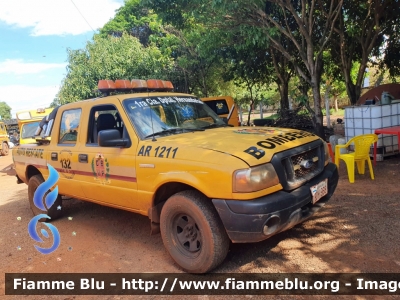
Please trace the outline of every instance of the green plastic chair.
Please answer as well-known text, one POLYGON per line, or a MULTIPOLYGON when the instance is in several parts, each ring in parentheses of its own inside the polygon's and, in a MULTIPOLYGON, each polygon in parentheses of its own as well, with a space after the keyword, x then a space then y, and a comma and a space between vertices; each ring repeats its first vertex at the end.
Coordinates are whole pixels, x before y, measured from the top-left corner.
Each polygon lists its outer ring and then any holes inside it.
POLYGON ((365 174, 365 162, 368 163, 371 179, 374 179, 374 174, 372 165, 370 157, 370 148, 374 143, 378 141, 378 136, 375 134, 365 134, 363 135, 356 136, 351 139, 344 145, 336 145, 335 150, 335 163, 339 170, 339 163, 341 158, 346 164, 348 173, 349 181, 350 183, 354 183, 355 177, 355 163, 357 165, 358 174, 365 174), (350 153, 340 153, 340 149, 347 148, 352 144, 354 144, 354 152, 350 153))

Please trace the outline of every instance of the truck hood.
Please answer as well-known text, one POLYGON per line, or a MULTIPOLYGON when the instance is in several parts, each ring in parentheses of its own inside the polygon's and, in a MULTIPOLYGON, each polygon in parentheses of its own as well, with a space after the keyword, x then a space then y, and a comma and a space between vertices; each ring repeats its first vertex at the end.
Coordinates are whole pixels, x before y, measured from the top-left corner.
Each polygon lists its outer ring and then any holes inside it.
POLYGON ((179 134, 163 137, 157 140, 167 142, 180 147, 193 147, 206 149, 216 151, 237 157, 244 161, 251 166, 257 165, 271 161, 273 155, 280 152, 320 139, 316 135, 308 132, 292 129, 264 127, 224 127, 222 128, 207 129, 204 131, 196 131, 183 134, 179 134))

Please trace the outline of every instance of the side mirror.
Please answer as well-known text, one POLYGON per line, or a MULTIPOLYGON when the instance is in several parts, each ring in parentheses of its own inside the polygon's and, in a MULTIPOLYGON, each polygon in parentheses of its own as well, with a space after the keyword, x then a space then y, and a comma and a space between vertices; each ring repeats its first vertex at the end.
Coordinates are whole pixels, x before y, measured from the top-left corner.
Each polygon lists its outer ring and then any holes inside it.
POLYGON ((99 146, 104 147, 125 147, 129 144, 129 140, 125 138, 121 138, 120 136, 120 132, 116 129, 110 129, 106 130, 103 130, 98 133, 98 142, 99 146))

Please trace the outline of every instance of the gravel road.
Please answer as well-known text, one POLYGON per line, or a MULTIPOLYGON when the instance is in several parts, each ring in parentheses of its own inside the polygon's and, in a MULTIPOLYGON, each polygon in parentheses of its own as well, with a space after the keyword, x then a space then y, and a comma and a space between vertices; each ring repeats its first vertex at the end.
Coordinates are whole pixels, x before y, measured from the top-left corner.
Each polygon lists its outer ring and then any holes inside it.
MULTIPOLYGON (((375 169, 375 180, 370 179, 368 169, 365 175, 356 175, 355 184, 349 184, 345 165, 341 163, 340 174, 340 181, 336 192, 327 205, 311 219, 286 232, 277 235, 263 242, 250 244, 233 244, 225 261, 215 272, 222 273, 272 273, 309 272, 322 273, 359 272, 400 272, 400 155, 377 162, 375 169)), ((52 272, 59 273, 88 272, 105 273, 109 272, 128 273, 154 272, 159 273, 178 273, 182 272, 165 251, 160 235, 150 236, 150 225, 147 217, 78 200, 65 200, 64 217, 52 223, 59 229, 61 237, 60 247, 54 252, 48 255, 42 255, 34 249, 34 241, 28 236, 27 225, 32 217, 27 198, 27 186, 23 184, 17 185, 12 166, 12 159, 10 155, 6 157, 0 157, 0 218, 3 227, 0 233, 0 269, 3 274, 0 278, 0 295, 4 295, 4 273, 21 272, 52 272)), ((51 296, 52 299, 99 299, 99 296, 51 296)), ((220 296, 192 296, 193 299, 224 298, 242 299, 244 297, 220 296)), ((310 298, 305 296, 274 296, 273 299, 305 299, 310 298)), ((157 300, 162 298, 185 299, 189 297, 181 296, 157 296, 157 300)), ((124 296, 105 296, 100 299, 126 299, 131 298, 124 296)), ((48 296, 29 296, 30 299, 50 299, 48 296)), ((20 299, 22 296, 1 296, 8 299, 20 299)), ((155 299, 156 296, 139 296, 144 299, 155 299)), ((246 298, 266 298, 257 296, 246 296, 246 298)), ((353 297, 361 300, 367 297, 353 297)), ((318 298, 331 298, 328 296, 318 298)))

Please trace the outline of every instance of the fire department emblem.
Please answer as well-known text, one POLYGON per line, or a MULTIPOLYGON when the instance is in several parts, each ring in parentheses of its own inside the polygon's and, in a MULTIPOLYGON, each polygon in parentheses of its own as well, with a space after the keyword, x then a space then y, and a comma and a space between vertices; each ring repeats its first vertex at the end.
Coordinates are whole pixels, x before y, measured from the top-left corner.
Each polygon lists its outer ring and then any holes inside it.
POLYGON ((109 163, 107 159, 101 154, 96 154, 91 163, 92 165, 92 169, 95 180, 96 180, 103 184, 110 183, 109 176, 110 178, 110 172, 109 163))
POLYGON ((216 105, 219 110, 221 110, 223 108, 224 104, 222 103, 217 103, 216 105))

